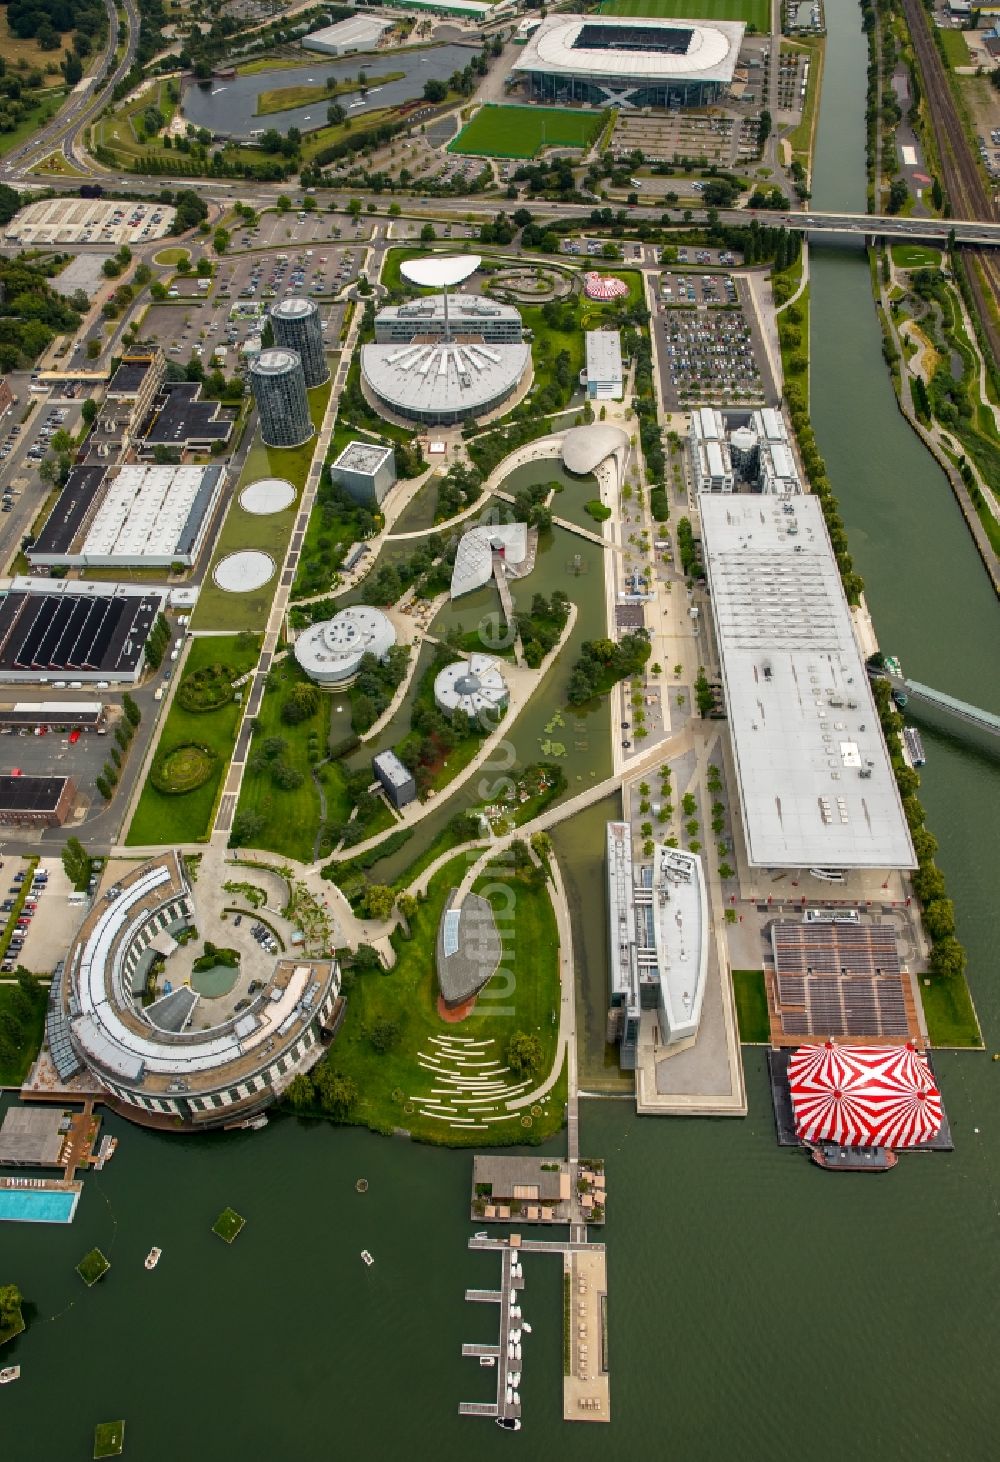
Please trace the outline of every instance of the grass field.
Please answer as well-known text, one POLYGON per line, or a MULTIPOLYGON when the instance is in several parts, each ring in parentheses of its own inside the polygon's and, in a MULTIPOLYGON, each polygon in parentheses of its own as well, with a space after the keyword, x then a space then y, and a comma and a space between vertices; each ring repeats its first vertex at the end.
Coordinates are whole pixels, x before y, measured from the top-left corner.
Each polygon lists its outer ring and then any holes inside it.
POLYGON ((770 1032, 763 970, 732 970, 732 976, 740 1039, 742 1043, 765 1044, 769 1042, 770 1032))
MULTIPOLYGON (((240 549, 259 548, 269 553, 280 570, 298 511, 298 503, 316 447, 316 434, 298 448, 268 448, 256 437, 251 448, 216 544, 212 567, 228 554, 240 549), (243 486, 265 476, 284 478, 296 488, 296 499, 285 511, 264 516, 245 512, 239 504, 239 494, 243 486)), ((192 624, 194 631, 216 630, 263 630, 278 582, 278 573, 257 592, 233 593, 220 589, 213 580, 210 569, 205 578, 192 624)), ((311 419, 317 428, 321 425, 332 387, 329 382, 308 392, 311 419)))
POLYGON ((922 977, 918 983, 931 1046, 958 1047, 977 1047, 982 1045, 982 1036, 966 979, 932 979, 930 985, 924 985, 922 977))
MULTIPOLYGON (((255 115, 269 115, 311 104, 330 103, 342 95, 359 92, 361 88, 356 78, 347 78, 332 88, 322 85, 295 85, 263 90, 258 94, 255 115)), ((401 79, 406 73, 397 71, 367 76, 365 85, 368 90, 401 79)))
POLYGON ((900 269, 939 268, 941 263, 941 250, 911 243, 892 243, 891 248, 892 262, 900 269))
POLYGON ((34 136, 36 132, 55 115, 66 96, 65 88, 53 88, 40 91, 23 93, 22 100, 26 103, 33 103, 30 109, 13 130, 0 133, 0 157, 6 154, 34 136))
MULTIPOLYGON (((43 997, 33 1009, 30 1018, 21 1025, 21 1034, 10 1060, 0 1060, 0 1086, 20 1086, 26 1077, 31 1064, 37 1055, 43 1039, 45 1026, 46 1002, 43 997)), ((8 1012, 19 986, 13 980, 0 983, 0 1012, 8 1012)))
POLYGON ((49 87, 63 84, 63 78, 58 70, 52 75, 45 75, 45 68, 54 62, 57 66, 71 42, 71 33, 62 34, 58 49, 46 51, 40 47, 35 37, 20 39, 11 34, 7 18, 6 6, 0 13, 0 56, 6 63, 8 74, 19 75, 25 69, 38 69, 43 73, 44 84, 49 87))
MULTIPOLYGON (((165 795, 146 781, 125 841, 134 845, 203 841, 208 835, 219 787, 226 774, 242 712, 241 706, 234 700, 210 712, 188 712, 174 700, 159 735, 159 745, 164 747, 192 742, 208 746, 216 753, 217 761, 213 774, 202 786, 182 795, 165 795)), ((193 643, 184 666, 184 676, 204 666, 220 663, 230 666, 238 676, 256 665, 259 648, 257 638, 242 645, 234 635, 206 637, 193 643)))
MULTIPOLYGON (((406 1097, 430 1091, 431 1081, 416 1059, 431 1037, 451 1030, 438 1016, 434 950, 440 914, 447 891, 460 881, 468 862, 461 855, 442 868, 431 881, 427 897, 411 920, 411 939, 393 938, 398 961, 388 973, 369 972, 353 982, 345 1020, 329 1060, 334 1068, 355 1079, 360 1095, 351 1119, 381 1131, 404 1126, 417 1138, 454 1144, 508 1143, 529 1137, 516 1116, 480 1132, 457 1130, 434 1118, 422 1117, 406 1097), (373 1056, 369 1032, 379 1020, 392 1022, 399 1035, 391 1048, 373 1056)), ((499 874, 492 870, 477 888, 493 902, 505 945, 500 970, 494 978, 506 996, 502 1002, 483 998, 457 1030, 464 1037, 496 1040, 498 1056, 516 1029, 538 1033, 544 1052, 543 1072, 548 1072, 556 1054, 559 1001, 558 943, 554 914, 546 887, 535 887, 505 870, 499 874), (514 972, 515 982, 502 973, 514 972)), ((532 1142, 562 1126, 562 1094, 558 1082, 541 1115, 533 1116, 532 1142)))
POLYGON ((161 113, 165 122, 170 122, 177 109, 177 104, 170 100, 167 81, 160 81, 137 98, 94 123, 93 134, 94 144, 106 147, 124 159, 124 166, 151 151, 160 152, 162 145, 158 139, 140 141, 136 126, 148 108, 154 105, 161 113))
POLYGON ((449 151, 468 155, 517 158, 531 158, 544 147, 553 146, 585 148, 595 139, 604 124, 605 114, 554 108, 488 105, 483 107, 450 145, 449 151))
POLYGON ((948 64, 953 69, 957 67, 970 65, 971 59, 969 49, 963 34, 959 31, 943 27, 939 27, 936 32, 940 39, 943 51, 948 64))
POLYGON ((600 13, 608 15, 675 18, 697 20, 743 21, 748 25, 753 25, 759 33, 767 33, 770 28, 770 0, 605 0, 600 13))

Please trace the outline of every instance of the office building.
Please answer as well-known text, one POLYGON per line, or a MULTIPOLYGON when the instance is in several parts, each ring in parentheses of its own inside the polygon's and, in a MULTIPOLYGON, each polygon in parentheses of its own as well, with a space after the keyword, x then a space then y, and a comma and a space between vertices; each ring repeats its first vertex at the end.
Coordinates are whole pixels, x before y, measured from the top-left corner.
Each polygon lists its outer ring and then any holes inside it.
POLYGON ((77 786, 71 777, 12 775, 0 775, 0 824, 18 826, 55 827, 63 825, 73 809, 77 786))
POLYGON ((586 363, 583 380, 589 400, 621 400, 623 395, 623 371, 620 332, 616 330, 590 330, 585 333, 586 363))
POLYGON ((688 445, 696 494, 747 492, 784 496, 801 494, 802 485, 785 422, 781 412, 770 408, 752 410, 704 407, 692 410, 688 445))
POLYGON ((381 785, 387 796, 397 810, 415 800, 417 795, 416 784, 412 773, 391 749, 374 756, 372 764, 374 776, 381 785))
POLYGON ((347 445, 330 467, 331 480, 341 487, 357 502, 372 507, 379 506, 396 480, 395 454, 391 446, 356 440, 347 445))

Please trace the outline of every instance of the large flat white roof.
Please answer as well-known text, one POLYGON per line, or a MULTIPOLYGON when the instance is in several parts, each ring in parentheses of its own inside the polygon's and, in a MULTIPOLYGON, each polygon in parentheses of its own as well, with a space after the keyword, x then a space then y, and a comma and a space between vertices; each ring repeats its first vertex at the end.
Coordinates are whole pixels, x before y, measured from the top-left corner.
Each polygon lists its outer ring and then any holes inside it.
POLYGON ((749 862, 763 867, 912 868, 917 862, 820 504, 816 497, 701 496, 699 500, 706 570, 711 591, 749 862))
POLYGON ((470 254, 457 256, 430 255, 420 258, 402 261, 399 271, 405 279, 418 286, 437 288, 448 287, 462 282, 473 274, 481 263, 481 256, 470 254))
POLYGON ((617 76, 637 86, 643 82, 697 80, 731 82, 745 30, 743 22, 735 22, 614 16, 553 14, 547 17, 529 40, 512 71, 574 76, 617 76), (676 51, 653 50, 657 38, 671 32, 690 36, 685 47, 676 51), (651 49, 636 48, 635 37, 641 32, 649 33, 651 49), (605 32, 605 44, 585 44, 596 37, 599 30, 605 32), (624 44, 613 44, 616 29, 624 44))
POLYGON ((221 467, 128 465, 121 468, 109 484, 79 552, 85 557, 127 560, 167 556, 188 551, 185 530, 196 507, 207 509, 222 471, 221 467))

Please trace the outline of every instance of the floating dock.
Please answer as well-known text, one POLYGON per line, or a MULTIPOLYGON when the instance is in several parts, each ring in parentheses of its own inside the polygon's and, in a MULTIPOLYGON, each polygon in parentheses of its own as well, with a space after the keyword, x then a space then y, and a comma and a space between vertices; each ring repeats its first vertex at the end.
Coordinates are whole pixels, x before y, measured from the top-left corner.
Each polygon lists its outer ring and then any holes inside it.
POLYGON ((512 1319, 511 1312, 524 1285, 518 1265, 518 1277, 515 1278, 514 1254, 517 1248, 512 1244, 471 1240, 470 1247, 500 1249, 502 1269, 500 1290, 467 1289, 466 1296, 467 1301, 497 1303, 500 1309, 500 1332, 498 1345, 463 1344, 462 1356, 492 1355, 496 1357, 496 1402, 462 1402, 459 1406, 459 1415, 484 1417, 500 1420, 520 1419, 521 1409, 519 1401, 508 1400, 508 1394, 513 1391, 508 1376, 521 1370, 521 1361, 509 1358, 512 1345, 510 1340, 511 1330, 520 1331, 520 1322, 512 1319))

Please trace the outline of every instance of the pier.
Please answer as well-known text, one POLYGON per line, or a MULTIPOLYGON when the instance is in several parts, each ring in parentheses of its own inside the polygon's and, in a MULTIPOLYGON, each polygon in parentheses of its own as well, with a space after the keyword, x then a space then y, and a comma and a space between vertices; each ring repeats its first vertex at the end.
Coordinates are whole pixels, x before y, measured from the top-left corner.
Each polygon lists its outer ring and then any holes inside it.
POLYGON ((462 1346, 462 1356, 476 1357, 490 1355, 496 1357, 496 1402, 462 1402, 459 1406, 459 1415, 488 1417, 500 1420, 520 1419, 521 1408, 519 1400, 508 1400, 509 1391, 516 1396, 517 1391, 510 1381, 511 1375, 520 1376, 521 1362, 516 1357, 515 1342, 511 1342, 511 1333, 520 1336, 519 1296, 524 1284, 519 1263, 515 1265, 515 1254, 519 1252, 512 1237, 510 1244, 493 1241, 470 1241, 470 1247, 494 1248, 501 1252, 501 1290, 467 1289, 465 1299, 475 1302, 494 1302, 500 1305, 500 1331, 498 1345, 467 1343, 462 1346))

